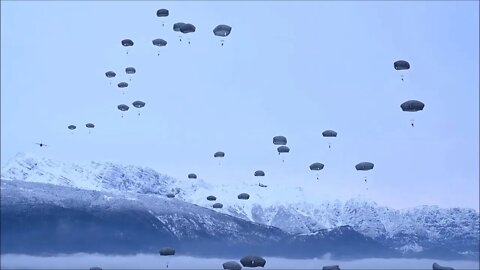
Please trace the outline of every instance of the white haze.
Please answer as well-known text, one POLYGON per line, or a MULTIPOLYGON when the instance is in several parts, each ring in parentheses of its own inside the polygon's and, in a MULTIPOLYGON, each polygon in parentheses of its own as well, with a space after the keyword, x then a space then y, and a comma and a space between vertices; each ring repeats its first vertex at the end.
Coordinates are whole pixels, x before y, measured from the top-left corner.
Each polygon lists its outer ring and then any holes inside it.
MULTIPOLYGON (((166 265, 167 260, 170 260, 168 269, 216 269, 223 269, 222 264, 226 261, 234 260, 238 261, 241 258, 199 258, 182 256, 164 257, 157 255, 147 254, 143 254, 124 256, 119 256, 95 254, 85 254, 59 255, 51 257, 45 257, 11 254, 1 255, 1 269, 90 269, 90 267, 96 266, 106 269, 164 269, 166 265)), ((327 256, 322 258, 297 260, 291 259, 265 257, 267 263, 264 269, 321 269, 322 266, 331 265, 338 265, 343 269, 431 269, 433 262, 443 265, 449 266, 455 269, 479 269, 479 261, 450 261, 427 259, 386 259, 372 258, 349 261, 342 261, 332 260, 327 256)))

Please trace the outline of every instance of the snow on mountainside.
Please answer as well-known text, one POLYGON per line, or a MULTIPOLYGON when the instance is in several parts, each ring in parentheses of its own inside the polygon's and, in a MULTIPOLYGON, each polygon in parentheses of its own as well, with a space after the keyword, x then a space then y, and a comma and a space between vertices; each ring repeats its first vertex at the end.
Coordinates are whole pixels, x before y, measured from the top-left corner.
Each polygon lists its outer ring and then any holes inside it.
POLYGON ((19 154, 2 169, 1 176, 2 180, 17 180, 46 183, 84 189, 122 193, 161 194, 174 193, 177 198, 201 206, 211 208, 214 202, 207 201, 206 196, 213 195, 217 197, 216 202, 222 203, 225 207, 216 211, 263 224, 277 227, 291 233, 310 233, 325 229, 348 225, 364 235, 377 239, 396 242, 399 250, 412 251, 422 250, 423 246, 433 244, 442 244, 454 242, 459 245, 478 245, 479 233, 479 214, 475 210, 458 208, 444 209, 434 206, 425 206, 399 210, 379 206, 374 202, 357 199, 352 199, 342 202, 338 200, 313 203, 306 202, 311 194, 299 187, 270 186, 266 188, 241 182, 230 185, 211 185, 201 179, 176 179, 158 173, 152 169, 108 163, 92 162, 80 165, 66 163, 24 154, 19 154), (238 200, 237 195, 243 192, 250 193, 250 200, 238 200))

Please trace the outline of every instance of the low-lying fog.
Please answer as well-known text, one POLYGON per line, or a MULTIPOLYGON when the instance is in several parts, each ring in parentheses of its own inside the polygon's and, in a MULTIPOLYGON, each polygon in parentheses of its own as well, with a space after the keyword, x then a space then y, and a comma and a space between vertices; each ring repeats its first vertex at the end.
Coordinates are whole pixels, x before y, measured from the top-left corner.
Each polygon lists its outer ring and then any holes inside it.
MULTIPOLYGON (((240 258, 201 258, 181 256, 171 256, 165 257, 157 255, 147 254, 143 254, 124 256, 93 254, 84 254, 62 255, 50 257, 44 257, 25 255, 8 254, 6 255, 1 255, 1 269, 89 269, 95 265, 104 269, 165 269, 168 262, 168 269, 223 269, 222 264, 226 261, 234 260, 239 262, 240 258)), ((343 269, 432 269, 433 262, 458 269, 480 269, 479 265, 479 261, 449 261, 426 259, 381 259, 373 258, 349 261, 340 261, 332 260, 327 257, 315 259, 304 259, 302 260, 279 258, 264 257, 267 261, 264 269, 321 269, 322 266, 331 265, 338 265, 343 269)))

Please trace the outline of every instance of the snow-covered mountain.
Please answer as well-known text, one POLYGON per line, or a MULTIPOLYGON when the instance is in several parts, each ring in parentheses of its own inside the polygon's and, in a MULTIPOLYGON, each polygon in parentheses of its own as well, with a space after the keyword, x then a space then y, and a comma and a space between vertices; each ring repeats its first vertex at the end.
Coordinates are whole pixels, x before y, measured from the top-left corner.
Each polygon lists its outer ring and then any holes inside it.
POLYGON ((361 258, 367 256, 384 257, 401 256, 394 249, 359 233, 348 226, 322 232, 315 235, 306 235, 298 238, 277 228, 237 218, 173 198, 167 198, 156 195, 135 193, 125 194, 81 189, 49 184, 21 181, 1 181, 1 246, 2 254, 16 253, 25 254, 49 254, 85 252, 92 253, 115 254, 158 253, 159 247, 174 246, 177 254, 190 256, 215 257, 242 257, 248 254, 260 254, 264 256, 278 256, 290 258, 312 258, 327 253, 336 258, 361 258))
POLYGON ((276 227, 290 233, 299 234, 315 233, 320 230, 331 229, 347 225, 364 235, 392 245, 402 252, 419 252, 433 247, 444 246, 453 246, 458 249, 467 251, 478 250, 479 234, 479 213, 472 209, 453 208, 449 209, 442 209, 436 206, 424 206, 408 209, 394 209, 377 205, 375 202, 357 199, 329 201, 310 203, 306 200, 311 194, 299 187, 270 186, 266 188, 246 183, 236 183, 232 185, 210 185, 207 180, 176 179, 159 173, 151 169, 110 163, 91 162, 86 164, 71 164, 25 154, 19 154, 2 169, 1 178, 7 180, 17 180, 52 184, 83 189, 117 193, 166 195, 173 192, 179 200, 210 208, 214 202, 209 201, 205 198, 211 194, 217 197, 216 202, 220 202, 225 206, 215 211, 262 224, 276 227), (250 193, 250 200, 238 200, 237 195, 243 192, 250 193))

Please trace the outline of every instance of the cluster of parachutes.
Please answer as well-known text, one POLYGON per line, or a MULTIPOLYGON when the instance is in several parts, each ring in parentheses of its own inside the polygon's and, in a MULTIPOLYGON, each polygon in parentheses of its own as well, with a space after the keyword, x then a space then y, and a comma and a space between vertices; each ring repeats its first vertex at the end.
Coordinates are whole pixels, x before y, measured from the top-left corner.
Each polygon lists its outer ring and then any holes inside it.
MULTIPOLYGON (((266 263, 265 259, 259 256, 253 256, 249 255, 251 256, 246 256, 241 259, 240 258, 240 263, 239 263, 235 261, 228 261, 222 264, 224 270, 241 270, 243 265, 243 267, 250 267, 252 267, 250 268, 259 267, 264 267, 266 263)), ((167 258, 165 261, 167 269, 171 260, 170 257, 175 255, 176 251, 174 248, 170 247, 164 247, 159 250, 160 256, 164 256, 167 258)))
MULTIPOLYGON (((96 126, 92 123, 88 123, 86 124, 85 125, 85 126, 89 131, 90 134, 90 130, 94 128, 96 126)), ((69 125, 67 128, 73 133, 74 130, 76 130, 77 126, 72 124, 73 125, 69 125)))
MULTIPOLYGON (((196 32, 196 26, 190 23, 178 22, 173 24, 173 31, 179 33, 179 40, 181 42, 185 35, 196 32)), ((221 46, 224 46, 225 38, 230 35, 232 29, 230 25, 220 24, 213 29, 214 36, 221 37, 221 46)), ((167 46, 168 42, 164 39, 160 38, 156 38, 152 40, 153 46, 157 47, 157 55, 160 55, 161 48, 167 46)), ((162 18, 162 27, 165 27, 165 20, 170 14, 169 9, 159 9, 156 13, 156 17, 162 18)), ((121 39, 121 44, 126 50, 126 54, 128 54, 130 48, 134 46, 134 41, 130 39, 121 39)), ((117 83, 117 87, 125 94, 125 90, 129 87, 129 83, 125 81, 121 81, 117 83)), ((121 117, 123 118, 125 112, 129 111, 129 106, 125 104, 119 104, 117 108, 121 113, 121 117)), ((133 75, 136 74, 136 69, 132 67, 125 68, 125 72, 129 77, 130 83, 133 75)), ((105 75, 110 81, 110 85, 112 85, 112 81, 117 75, 117 73, 111 70, 105 73, 105 75)), ((138 100, 131 103, 134 107, 139 109, 145 107, 145 102, 138 100)), ((191 44, 190 39, 188 39, 188 44, 191 44)), ((141 115, 139 111, 137 115, 141 115)))
MULTIPOLYGON (((415 112, 422 111, 426 105, 422 102, 417 100, 407 100, 400 105, 402 111, 407 112, 415 112)), ((410 69, 410 63, 407 61, 403 60, 399 60, 394 62, 394 69, 398 71, 402 71, 402 72, 410 69)), ((414 119, 412 119, 411 122, 411 126, 414 127, 414 119)), ((401 78, 401 80, 404 81, 404 76, 402 73, 401 78)))

